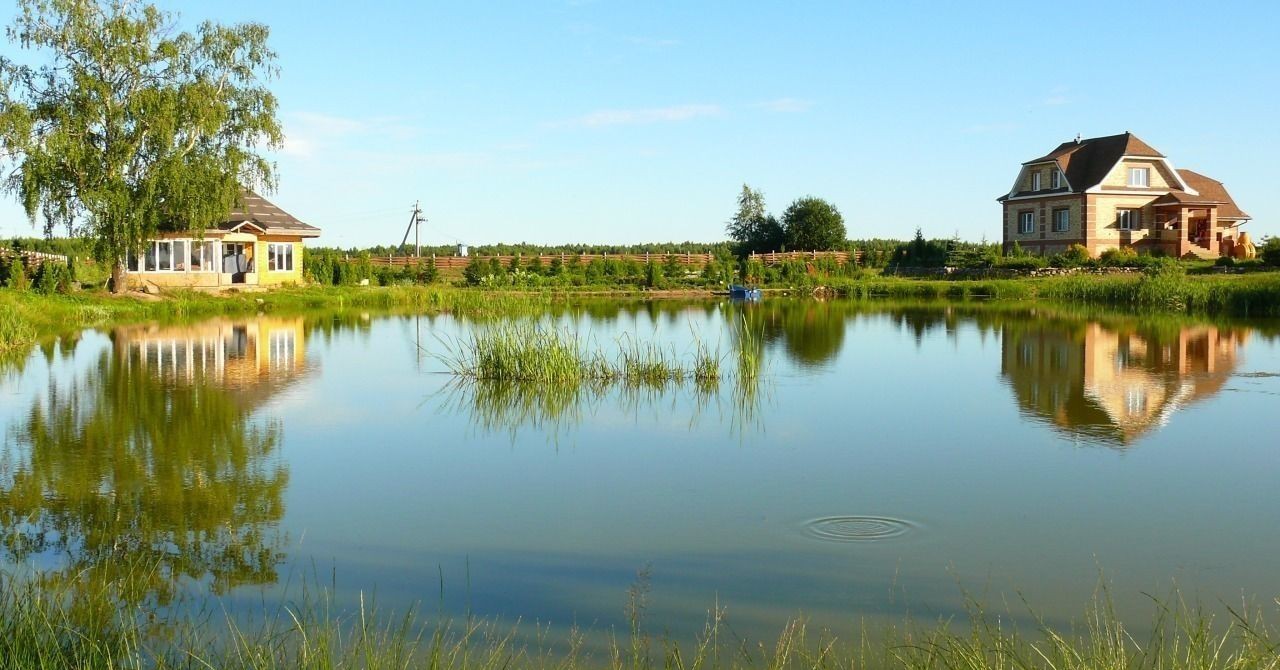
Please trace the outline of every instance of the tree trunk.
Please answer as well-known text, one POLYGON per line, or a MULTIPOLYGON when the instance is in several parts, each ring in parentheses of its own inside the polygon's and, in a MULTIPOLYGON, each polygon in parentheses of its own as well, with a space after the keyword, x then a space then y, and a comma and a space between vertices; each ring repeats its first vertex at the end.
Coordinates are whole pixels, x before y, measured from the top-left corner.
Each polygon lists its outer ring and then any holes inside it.
POLYGON ((124 282, 124 268, 122 263, 117 262, 113 264, 111 276, 111 285, 110 289, 112 293, 117 294, 123 293, 125 289, 124 282))

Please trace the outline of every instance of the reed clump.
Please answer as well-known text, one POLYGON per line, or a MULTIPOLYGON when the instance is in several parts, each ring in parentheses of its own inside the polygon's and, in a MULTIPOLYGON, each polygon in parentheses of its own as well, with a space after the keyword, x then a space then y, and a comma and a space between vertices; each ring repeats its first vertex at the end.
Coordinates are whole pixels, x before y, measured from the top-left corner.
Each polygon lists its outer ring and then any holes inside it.
POLYGON ((690 361, 655 343, 641 341, 625 335, 619 342, 617 354, 612 357, 600 350, 589 346, 581 336, 574 332, 520 322, 476 329, 468 338, 447 345, 445 354, 439 356, 452 373, 467 379, 489 382, 513 382, 571 386, 591 382, 620 382, 641 386, 657 386, 688 381, 705 383, 720 379, 719 356, 699 342, 690 361))

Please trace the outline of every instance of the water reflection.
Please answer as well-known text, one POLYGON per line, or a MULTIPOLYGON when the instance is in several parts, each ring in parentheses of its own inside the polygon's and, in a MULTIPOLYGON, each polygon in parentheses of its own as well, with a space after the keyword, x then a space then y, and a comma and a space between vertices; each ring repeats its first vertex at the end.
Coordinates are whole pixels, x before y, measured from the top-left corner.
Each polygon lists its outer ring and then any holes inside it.
POLYGON ((1131 324, 1107 325, 1095 321, 1050 319, 1010 322, 1003 327, 1002 370, 1023 412, 1063 431, 1123 447, 1166 424, 1172 414, 1183 407, 1219 393, 1238 365, 1239 353, 1251 335, 1249 330, 1208 325, 1166 326, 1131 324))
POLYGON ((1114 445, 1128 445, 1164 425, 1176 410, 1218 393, 1232 374, 1253 329, 1183 321, 1087 316, 1049 308, 1002 308, 970 304, 933 305, 804 300, 772 300, 761 303, 593 302, 552 306, 548 317, 603 329, 612 328, 642 332, 651 324, 709 323, 727 337, 723 363, 733 383, 720 387, 677 392, 670 388, 635 390, 602 384, 563 388, 505 383, 456 384, 449 387, 449 411, 463 411, 482 431, 512 431, 522 428, 557 431, 590 419, 604 406, 686 413, 692 426, 710 408, 735 431, 763 430, 759 375, 740 376, 736 371, 765 365, 769 358, 808 375, 834 365, 843 354, 856 359, 872 355, 870 351, 845 352, 847 333, 862 320, 888 320, 921 346, 936 333, 955 341, 962 328, 1001 342, 1000 372, 1024 414, 1071 435, 1114 445))
POLYGON ((6 560, 31 564, 44 579, 84 586, 114 583, 127 576, 124 599, 169 604, 180 593, 183 580, 205 581, 216 594, 240 585, 273 583, 283 555, 278 525, 284 515, 283 495, 289 479, 288 467, 276 457, 283 435, 277 422, 255 419, 252 413, 281 388, 298 380, 306 373, 303 320, 264 318, 246 322, 216 321, 195 326, 119 328, 111 333, 112 344, 89 366, 61 387, 51 382, 48 392, 33 402, 24 419, 10 426, 0 466, 0 551, 6 560))

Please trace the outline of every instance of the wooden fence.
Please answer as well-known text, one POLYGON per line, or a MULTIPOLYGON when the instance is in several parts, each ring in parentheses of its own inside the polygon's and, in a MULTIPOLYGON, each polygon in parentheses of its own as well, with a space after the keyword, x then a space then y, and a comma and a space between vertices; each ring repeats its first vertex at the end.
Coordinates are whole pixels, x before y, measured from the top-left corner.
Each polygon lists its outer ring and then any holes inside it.
POLYGON ((36 266, 48 261, 52 261, 66 264, 68 260, 67 256, 26 250, 16 251, 10 248, 0 248, 0 258, 12 258, 17 255, 23 258, 27 266, 36 266))
MULTIPOLYGON (((629 261, 641 264, 667 262, 668 257, 673 257, 675 262, 683 266, 703 267, 715 258, 711 253, 679 253, 669 254, 648 253, 644 254, 568 254, 538 255, 539 262, 545 267, 557 258, 563 264, 570 264, 575 258, 579 264, 585 265, 594 260, 615 260, 625 262, 629 261)), ((371 264, 384 267, 410 267, 433 259, 438 270, 461 270, 474 260, 478 259, 487 262, 495 258, 505 267, 517 256, 523 266, 533 263, 534 255, 525 256, 499 255, 495 256, 374 256, 370 258, 371 264)), ((838 264, 846 264, 852 256, 859 263, 863 252, 812 252, 778 252, 766 254, 753 254, 749 257, 766 265, 771 265, 794 260, 810 262, 826 258, 834 259, 838 264)))

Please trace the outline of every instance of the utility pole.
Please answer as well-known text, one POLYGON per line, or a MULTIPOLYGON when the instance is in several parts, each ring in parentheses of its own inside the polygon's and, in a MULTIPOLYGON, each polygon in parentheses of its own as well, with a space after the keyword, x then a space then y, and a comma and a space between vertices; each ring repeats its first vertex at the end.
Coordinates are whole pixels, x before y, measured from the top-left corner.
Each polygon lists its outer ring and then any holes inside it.
POLYGON ((420 237, 419 233, 420 225, 428 221, 423 215, 419 200, 415 202, 409 225, 402 240, 401 247, 405 245, 410 230, 414 231, 415 241, 415 257, 421 257, 420 237))

